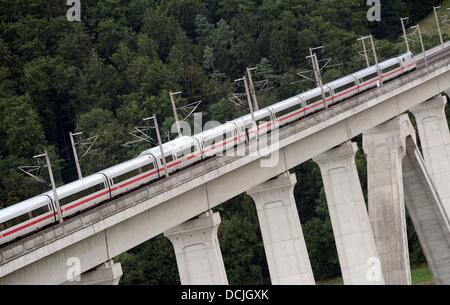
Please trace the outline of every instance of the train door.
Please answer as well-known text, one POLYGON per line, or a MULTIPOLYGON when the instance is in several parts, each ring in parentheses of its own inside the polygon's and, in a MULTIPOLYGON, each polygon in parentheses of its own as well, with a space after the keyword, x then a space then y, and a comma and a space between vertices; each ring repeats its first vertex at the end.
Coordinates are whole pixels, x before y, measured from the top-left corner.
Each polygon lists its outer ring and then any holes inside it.
POLYGON ((58 219, 58 214, 57 210, 56 205, 51 197, 45 194, 43 195, 47 197, 48 197, 49 201, 48 204, 49 210, 53 212, 53 216, 55 223, 58 219))
POLYGON ((324 87, 325 93, 325 98, 326 98, 324 102, 326 106, 335 104, 334 103, 334 96, 332 88, 330 85, 325 85, 325 89, 324 87))
POLYGON ((354 74, 352 75, 355 80, 355 82, 357 89, 357 93, 361 92, 360 91, 360 86, 361 82, 359 78, 356 74, 354 74))
POLYGON ((244 126, 245 130, 246 139, 246 143, 249 143, 251 139, 251 135, 252 131, 253 122, 249 123, 251 124, 247 124, 244 126))
POLYGON ((274 114, 273 110, 269 109, 269 118, 268 116, 269 121, 267 125, 267 131, 265 134, 265 138, 267 139, 259 139, 260 143, 262 140, 263 142, 262 146, 267 146, 271 145, 272 141, 272 138, 275 137, 278 139, 281 125, 278 123, 274 123, 277 122, 275 112, 274 114))
POLYGON ((270 116, 271 125, 273 125, 276 120, 276 117, 272 110, 268 109, 270 110, 268 110, 270 114, 269 118, 270 116))
POLYGON ((192 137, 195 143, 194 146, 194 159, 201 159, 202 155, 202 147, 200 142, 196 137, 192 137))

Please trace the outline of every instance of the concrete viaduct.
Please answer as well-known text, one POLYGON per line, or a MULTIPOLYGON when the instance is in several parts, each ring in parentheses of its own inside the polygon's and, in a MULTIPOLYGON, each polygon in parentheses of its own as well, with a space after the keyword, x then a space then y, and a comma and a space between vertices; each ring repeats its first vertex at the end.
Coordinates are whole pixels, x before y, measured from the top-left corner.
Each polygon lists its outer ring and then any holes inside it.
POLYGON ((436 283, 450 285, 450 135, 445 115, 446 93, 450 94, 450 43, 427 51, 428 65, 424 63, 423 54, 418 56, 418 70, 281 129, 279 147, 248 147, 250 151, 259 153, 236 157, 215 157, 45 230, 0 249, 0 284, 118 284, 123 270, 113 258, 162 233, 172 242, 182 284, 228 284, 217 235, 221 217, 211 209, 245 191, 253 198, 256 206, 272 284, 316 284, 314 279, 293 193, 296 180, 289 170, 312 158, 320 166, 343 278, 345 284, 411 284, 411 279, 406 231, 405 206, 410 215, 436 283), (368 210, 364 199, 355 165, 355 154, 358 148, 351 140, 361 134, 368 165, 368 210), (260 166, 269 153, 278 154, 279 160, 274 167, 260 166), (408 115, 408 110, 415 116, 419 133, 417 137, 408 115), (70 263, 74 257, 79 264, 77 270, 70 263), (422 151, 416 146, 419 137, 422 151))

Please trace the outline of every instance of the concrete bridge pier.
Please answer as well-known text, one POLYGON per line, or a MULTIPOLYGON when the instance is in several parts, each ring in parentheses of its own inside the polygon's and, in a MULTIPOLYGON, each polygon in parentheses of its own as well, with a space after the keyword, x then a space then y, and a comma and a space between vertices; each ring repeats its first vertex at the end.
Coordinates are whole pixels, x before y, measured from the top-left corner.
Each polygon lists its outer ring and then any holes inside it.
POLYGON ((385 283, 378 256, 375 242, 356 167, 355 156, 358 149, 356 143, 347 142, 336 148, 332 149, 317 156, 313 159, 320 167, 336 244, 344 285, 381 285, 385 283))
POLYGON ((171 242, 174 248, 177 262, 180 279, 182 285, 228 285, 228 282, 221 252, 217 235, 218 228, 221 222, 219 213, 214 213, 208 212, 198 217, 192 219, 163 233, 171 242))
POLYGON ((81 276, 81 280, 78 284, 85 285, 118 285, 121 277, 123 274, 122 267, 120 263, 114 263, 112 260, 101 265, 95 269, 84 273, 81 276))
POLYGON ((407 155, 403 161, 403 172, 405 196, 405 204, 407 208, 420 242, 429 267, 433 275, 434 284, 450 284, 450 225, 448 219, 445 215, 445 210, 436 188, 428 172, 424 161, 417 145, 413 139, 408 137, 406 142, 407 146, 407 155))
POLYGON ((363 144, 367 159, 368 189, 368 197, 369 215, 386 284, 393 285, 404 285, 411 284, 411 277, 406 224, 404 191, 403 186, 402 162, 406 154, 406 139, 409 135, 415 140, 415 131, 407 115, 400 116, 369 130, 363 134, 363 144))
POLYGON ((289 284, 314 285, 315 282, 308 254, 294 197, 293 192, 296 181, 295 174, 290 174, 286 173, 274 179, 265 182, 247 191, 247 194, 252 197, 256 205, 257 212, 272 284, 277 285, 289 284))
POLYGON ((427 170, 433 181, 444 206, 447 216, 450 216, 450 135, 445 110, 447 102, 446 96, 439 95, 411 109, 416 119, 418 128, 422 151, 427 170))
POLYGON ((80 275, 72 280, 64 282, 62 285, 118 285, 121 277, 123 274, 122 267, 120 263, 115 263, 111 260, 91 270, 85 272, 80 275))

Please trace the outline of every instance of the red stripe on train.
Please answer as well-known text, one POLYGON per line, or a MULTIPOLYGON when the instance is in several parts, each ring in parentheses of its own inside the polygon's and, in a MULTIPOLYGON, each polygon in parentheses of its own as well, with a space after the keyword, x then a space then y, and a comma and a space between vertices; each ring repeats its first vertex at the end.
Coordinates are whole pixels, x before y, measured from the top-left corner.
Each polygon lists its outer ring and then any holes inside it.
POLYGON ((17 232, 27 228, 36 224, 43 221, 55 216, 56 213, 52 213, 50 214, 35 220, 29 223, 16 228, 3 234, 2 237, 6 237, 17 232))

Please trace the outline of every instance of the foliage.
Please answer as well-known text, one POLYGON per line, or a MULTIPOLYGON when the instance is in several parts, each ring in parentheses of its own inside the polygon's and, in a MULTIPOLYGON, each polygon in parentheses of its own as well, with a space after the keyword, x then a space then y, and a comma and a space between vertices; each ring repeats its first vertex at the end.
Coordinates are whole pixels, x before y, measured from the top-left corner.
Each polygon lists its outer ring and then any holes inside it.
POLYGON ((128 284, 173 285, 177 285, 180 283, 173 249, 168 239, 162 236, 160 236, 149 241, 130 251, 119 256, 117 259, 123 266, 123 275, 121 279, 121 284, 127 285, 128 284))

